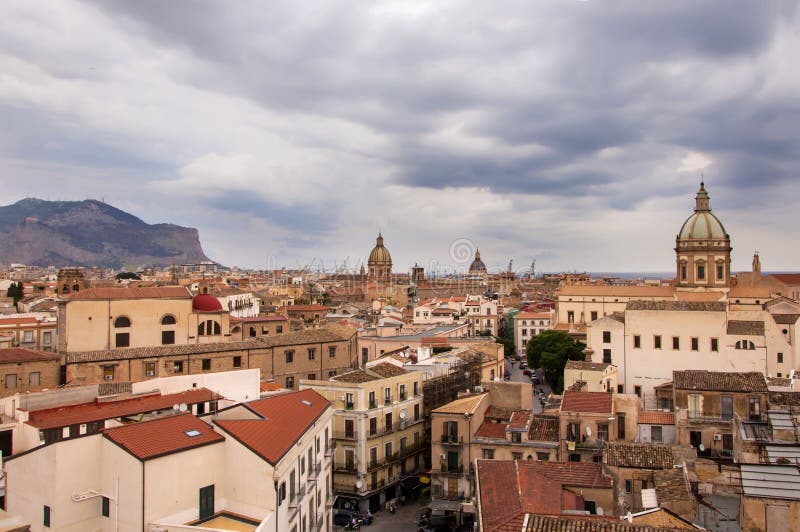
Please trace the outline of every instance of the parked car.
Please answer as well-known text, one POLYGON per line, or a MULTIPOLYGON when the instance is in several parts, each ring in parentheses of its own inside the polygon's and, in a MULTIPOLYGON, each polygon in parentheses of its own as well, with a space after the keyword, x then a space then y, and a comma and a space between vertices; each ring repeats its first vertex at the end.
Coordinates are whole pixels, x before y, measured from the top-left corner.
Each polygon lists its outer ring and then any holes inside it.
POLYGON ((535 373, 531 373, 530 375, 530 379, 533 384, 537 379, 535 373))
POLYGON ((526 362, 522 361, 521 363, 520 361, 520 369, 524 369, 523 370, 528 368, 528 366, 526 362))
POLYGON ((524 375, 531 375, 531 370, 527 369, 524 369, 523 372, 524 375))

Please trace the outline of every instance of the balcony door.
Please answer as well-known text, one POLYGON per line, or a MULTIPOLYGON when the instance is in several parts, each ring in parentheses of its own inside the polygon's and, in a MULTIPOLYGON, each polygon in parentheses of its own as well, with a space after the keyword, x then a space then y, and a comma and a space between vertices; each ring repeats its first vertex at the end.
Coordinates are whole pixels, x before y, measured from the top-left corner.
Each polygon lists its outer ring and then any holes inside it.
POLYGON ((733 396, 721 396, 721 413, 722 419, 729 420, 733 418, 733 396))
POLYGON ((199 491, 199 519, 202 520, 207 519, 214 515, 214 485, 210 485, 202 488, 199 491))

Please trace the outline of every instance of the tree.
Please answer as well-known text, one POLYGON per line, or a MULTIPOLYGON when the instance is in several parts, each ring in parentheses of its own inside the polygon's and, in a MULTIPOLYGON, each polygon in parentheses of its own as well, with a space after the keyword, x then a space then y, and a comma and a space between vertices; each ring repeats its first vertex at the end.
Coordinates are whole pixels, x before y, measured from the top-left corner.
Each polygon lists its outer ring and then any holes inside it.
POLYGON ((512 357, 516 355, 516 349, 513 340, 507 337, 503 336, 495 336, 494 338, 495 342, 502 344, 504 348, 504 357, 508 358, 512 357))
POLYGON ((24 287, 22 281, 10 284, 7 290, 7 297, 12 298, 15 306, 24 296, 24 287))
POLYGON ((124 280, 141 280, 140 276, 134 272, 121 272, 115 275, 115 277, 117 281, 124 280))
POLYGON ((583 360, 585 345, 572 339, 567 333, 562 331, 548 330, 534 337, 527 342, 526 353, 528 363, 531 368, 541 368, 556 393, 560 393, 559 384, 563 387, 563 373, 567 360, 583 360))

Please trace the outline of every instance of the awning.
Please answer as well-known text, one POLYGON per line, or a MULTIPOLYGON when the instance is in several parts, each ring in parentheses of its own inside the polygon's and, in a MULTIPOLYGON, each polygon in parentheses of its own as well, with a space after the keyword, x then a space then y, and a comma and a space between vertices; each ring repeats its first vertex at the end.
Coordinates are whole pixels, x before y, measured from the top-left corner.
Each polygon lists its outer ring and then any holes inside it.
POLYGON ((461 512, 462 503, 459 501, 454 501, 443 499, 433 499, 429 506, 433 510, 439 510, 455 512, 461 512))
POLYGON ((422 481, 418 476, 415 475, 402 480, 402 487, 406 490, 412 490, 416 489, 425 485, 422 481))

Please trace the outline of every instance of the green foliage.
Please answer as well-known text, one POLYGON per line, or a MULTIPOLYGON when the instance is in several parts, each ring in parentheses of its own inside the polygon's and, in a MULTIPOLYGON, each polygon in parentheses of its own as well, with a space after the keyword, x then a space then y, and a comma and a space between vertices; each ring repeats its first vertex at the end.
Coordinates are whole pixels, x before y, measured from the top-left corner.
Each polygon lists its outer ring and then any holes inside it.
POLYGON ((7 297, 12 298, 15 305, 20 300, 24 297, 24 287, 22 281, 10 284, 7 290, 7 297))
POLYGON ((542 368, 545 376, 553 387, 556 393, 560 393, 563 386, 563 373, 567 360, 583 360, 585 345, 572 339, 567 333, 562 331, 548 330, 534 337, 527 343, 526 352, 528 364, 531 368, 542 368))
POLYGON ((305 298, 299 297, 301 298, 295 298, 294 300, 294 304, 297 305, 305 305, 309 304, 309 300, 305 298))
POLYGON ((115 277, 117 281, 122 280, 141 280, 141 277, 134 272, 121 272, 115 275, 115 277))
POLYGON ((516 355, 516 349, 513 340, 507 337, 499 336, 501 337, 494 337, 495 342, 502 344, 504 349, 504 357, 508 358, 512 357, 516 355))

